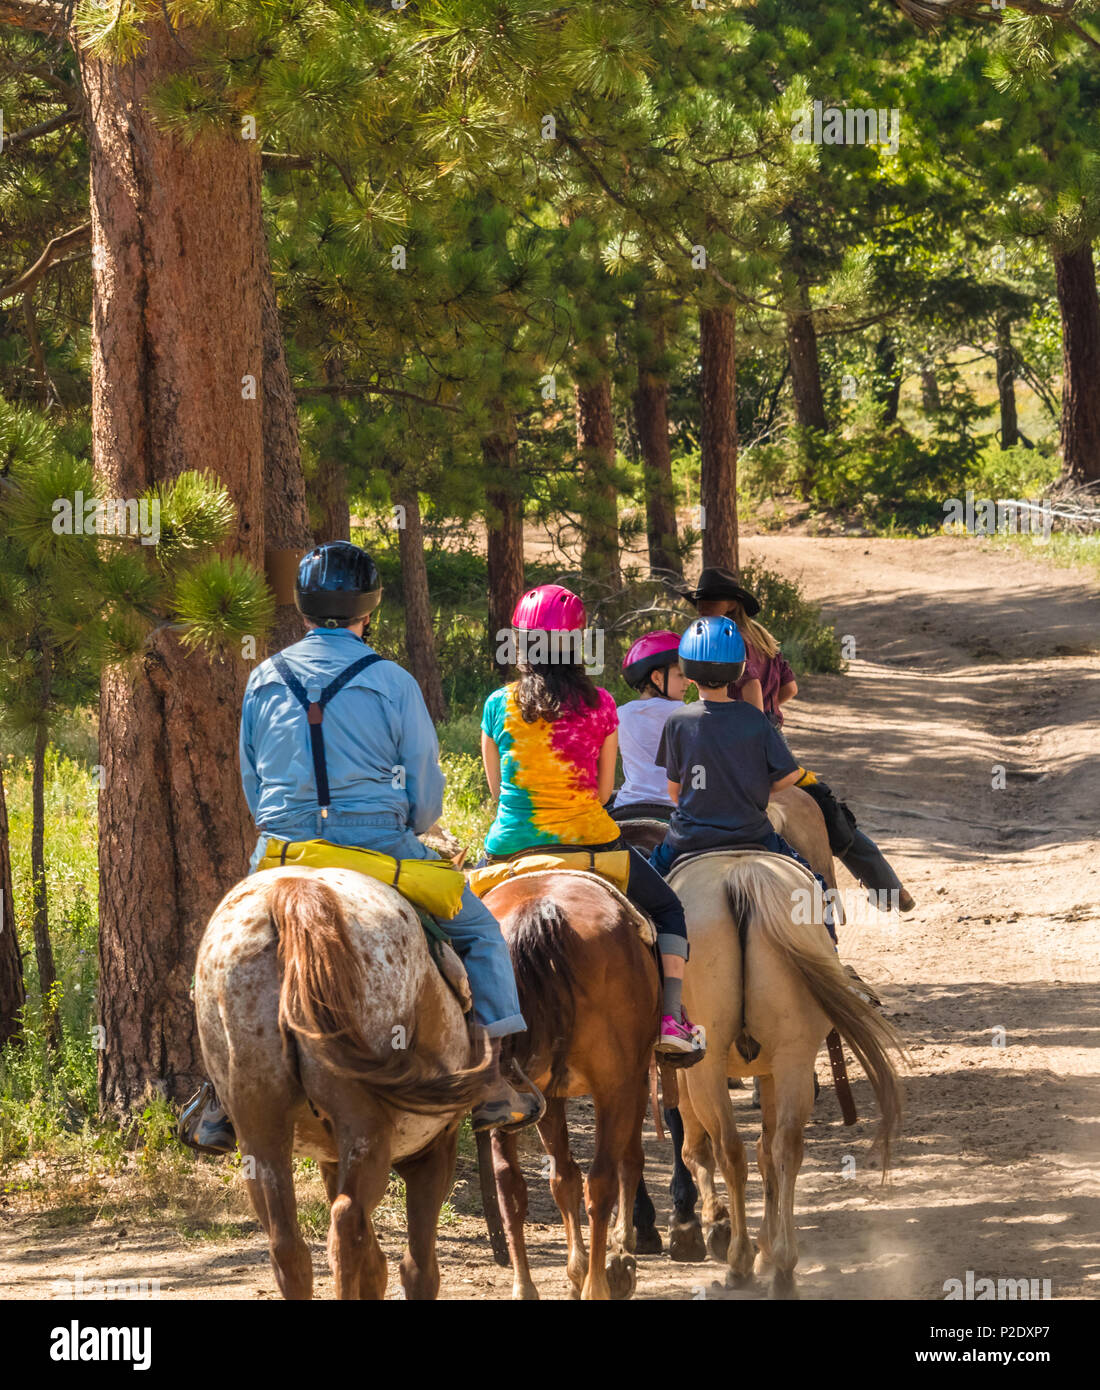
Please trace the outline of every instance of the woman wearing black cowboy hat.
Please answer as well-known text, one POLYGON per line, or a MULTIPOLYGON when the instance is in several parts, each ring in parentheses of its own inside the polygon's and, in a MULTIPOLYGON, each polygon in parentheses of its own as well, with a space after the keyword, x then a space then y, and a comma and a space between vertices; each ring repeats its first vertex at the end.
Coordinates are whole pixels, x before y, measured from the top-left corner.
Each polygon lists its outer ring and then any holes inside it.
MULTIPOLYGON (((781 705, 798 693, 792 670, 782 657, 775 638, 755 618, 760 611, 759 601, 739 584, 734 573, 718 567, 705 567, 696 586, 679 590, 703 616, 729 616, 734 619, 745 641, 748 656, 744 678, 729 689, 731 694, 758 706, 779 730, 783 722, 781 705)), ((916 903, 874 842, 857 826, 854 814, 814 773, 804 768, 797 785, 814 798, 824 815, 831 849, 861 884, 876 892, 876 904, 886 901, 903 912, 911 911, 916 903), (884 900, 877 895, 884 890, 891 895, 884 900)))

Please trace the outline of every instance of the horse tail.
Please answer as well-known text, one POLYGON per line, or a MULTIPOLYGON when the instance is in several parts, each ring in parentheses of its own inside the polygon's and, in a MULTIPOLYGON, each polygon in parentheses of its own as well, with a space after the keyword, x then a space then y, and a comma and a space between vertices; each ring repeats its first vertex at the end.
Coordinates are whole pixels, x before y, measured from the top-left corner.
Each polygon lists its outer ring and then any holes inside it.
POLYGON ((270 892, 269 909, 278 942, 278 956, 282 971, 278 1025, 285 1041, 290 1036, 329 1070, 358 1080, 382 1103, 394 1109, 423 1114, 436 1114, 468 1108, 480 1092, 488 1060, 454 1072, 432 1068, 415 1050, 415 1037, 407 1037, 404 1050, 389 1049, 382 1059, 363 1031, 363 1009, 368 983, 362 959, 355 947, 340 899, 331 886, 313 877, 281 877, 270 892))
POLYGON ((527 1034, 516 1035, 512 1042, 523 1049, 525 1062, 548 1053, 550 1061, 550 1081, 547 1089, 552 1092, 564 1083, 568 1065, 568 1056, 576 1021, 575 975, 569 954, 570 928, 563 909, 549 897, 526 901, 516 911, 508 941, 522 1013, 527 1024, 527 1034))
MULTIPOLYGON (((874 1139, 881 1152, 883 1180, 889 1170, 892 1144, 900 1129, 902 1093, 897 1071, 889 1054, 892 1050, 905 1059, 904 1045, 898 1033, 874 1008, 853 991, 832 947, 812 925, 792 922, 792 889, 790 875, 768 860, 746 857, 728 869, 726 881, 727 895, 735 920, 745 922, 746 932, 756 930, 788 961, 862 1066, 872 1086, 880 1112, 880 1123, 874 1139)), ((803 878, 802 871, 791 865, 791 870, 803 878)))

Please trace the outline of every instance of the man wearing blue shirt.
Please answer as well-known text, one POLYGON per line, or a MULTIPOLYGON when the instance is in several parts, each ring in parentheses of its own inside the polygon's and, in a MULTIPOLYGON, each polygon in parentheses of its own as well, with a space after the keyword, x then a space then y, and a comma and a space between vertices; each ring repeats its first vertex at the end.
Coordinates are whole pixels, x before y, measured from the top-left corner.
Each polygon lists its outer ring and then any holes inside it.
MULTIPOLYGON (((307 636, 254 669, 244 694, 240 738, 240 760, 245 796, 259 836, 249 869, 256 871, 269 836, 292 841, 322 838, 335 844, 367 848, 401 859, 439 857, 418 840, 441 816, 444 785, 435 730, 417 682, 405 669, 373 652, 363 635, 382 593, 378 573, 368 554, 347 542, 333 542, 310 551, 301 562, 294 599, 306 622, 307 636)), ((514 1089, 499 1071, 501 1038, 525 1030, 508 949, 495 918, 467 886, 459 914, 441 924, 463 960, 469 976, 476 1019, 491 1041, 493 1060, 483 1098, 473 1111, 474 1130, 521 1127, 539 1118, 540 1098, 514 1089)), ((198 1097, 185 1111, 181 1134, 200 1147, 229 1152, 236 1144, 227 1118, 198 1097)))

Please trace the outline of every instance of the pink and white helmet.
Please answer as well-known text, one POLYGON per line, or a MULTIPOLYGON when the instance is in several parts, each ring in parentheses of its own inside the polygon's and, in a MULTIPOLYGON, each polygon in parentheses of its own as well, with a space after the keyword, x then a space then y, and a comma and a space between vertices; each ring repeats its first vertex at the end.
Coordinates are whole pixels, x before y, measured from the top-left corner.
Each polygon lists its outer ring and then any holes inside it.
POLYGON ((622 666, 623 677, 629 685, 636 689, 641 689, 654 671, 674 665, 678 662, 679 635, 669 630, 659 630, 645 635, 635 641, 627 653, 622 666))
POLYGON ((577 595, 560 585, 542 585, 525 593, 518 602, 512 616, 512 627, 522 631, 583 631, 586 625, 586 614, 583 602, 577 595))

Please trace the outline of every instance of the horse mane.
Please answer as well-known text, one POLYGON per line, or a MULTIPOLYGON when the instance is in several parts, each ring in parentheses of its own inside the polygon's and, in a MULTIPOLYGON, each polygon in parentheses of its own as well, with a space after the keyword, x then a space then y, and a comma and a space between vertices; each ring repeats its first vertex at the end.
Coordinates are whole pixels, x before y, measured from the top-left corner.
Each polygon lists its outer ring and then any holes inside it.
POLYGON ((759 931, 799 975, 815 1000, 848 1045, 872 1085, 881 1116, 874 1142, 880 1146, 883 1180, 889 1170, 892 1143, 899 1130, 902 1110, 902 1095, 897 1073, 889 1054, 892 1050, 905 1059, 904 1044, 895 1029, 870 1005, 854 992, 819 922, 792 922, 792 896, 795 889, 817 888, 812 879, 799 865, 772 855, 740 854, 726 872, 726 891, 734 921, 744 921, 746 932, 759 931))
POLYGON ((568 1057, 576 1020, 576 978, 568 953, 570 929, 563 909, 550 898, 527 900, 516 909, 508 942, 522 1012, 527 1025, 527 1032, 509 1039, 515 1056, 521 1048, 524 1054, 521 1065, 525 1065, 536 1056, 549 1055, 550 1075, 548 1091, 552 1092, 564 1083, 568 1067, 568 1057))
POLYGON ((454 1073, 435 1067, 417 1053, 415 1034, 408 1038, 405 1050, 384 1049, 382 1058, 363 1030, 363 1004, 369 984, 362 959, 354 944, 341 900, 330 885, 310 874, 280 877, 271 889, 268 906, 278 943, 278 957, 282 970, 278 1022, 285 1041, 290 1037, 328 1070, 362 1081, 383 1104, 412 1113, 435 1114, 467 1108, 481 1091, 488 1059, 454 1073))

